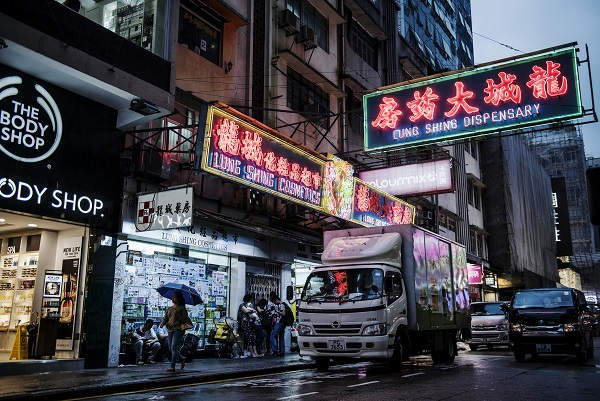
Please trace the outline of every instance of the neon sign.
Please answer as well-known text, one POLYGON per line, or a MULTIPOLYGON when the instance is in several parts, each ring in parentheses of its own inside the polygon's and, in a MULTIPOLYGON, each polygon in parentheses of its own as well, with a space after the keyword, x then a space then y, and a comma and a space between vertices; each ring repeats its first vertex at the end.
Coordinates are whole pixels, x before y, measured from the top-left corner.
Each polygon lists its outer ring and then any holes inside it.
POLYGON ((574 47, 520 58, 512 62, 465 70, 458 73, 409 84, 386 88, 364 96, 363 103, 364 109, 365 151, 384 150, 390 148, 412 147, 434 142, 440 142, 487 134, 513 128, 520 128, 582 117, 583 111, 580 98, 576 55, 574 47))
POLYGON ((414 222, 415 210, 413 206, 374 187, 358 179, 354 179, 354 204, 352 216, 350 220, 364 226, 381 226, 405 224, 410 224, 414 222))
POLYGON ((235 116, 213 106, 208 109, 201 169, 209 172, 295 202, 304 204, 313 208, 321 209, 322 182, 324 161, 295 147, 292 143, 282 140, 235 116))

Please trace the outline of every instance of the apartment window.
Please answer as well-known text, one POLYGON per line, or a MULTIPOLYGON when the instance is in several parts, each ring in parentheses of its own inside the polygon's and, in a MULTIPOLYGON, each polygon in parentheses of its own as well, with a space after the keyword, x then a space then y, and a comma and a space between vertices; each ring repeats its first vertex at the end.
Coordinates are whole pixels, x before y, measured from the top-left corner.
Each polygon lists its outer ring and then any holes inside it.
POLYGON ((329 36, 328 29, 328 19, 318 12, 315 7, 306 0, 287 0, 287 9, 293 12, 301 20, 301 25, 306 25, 310 28, 313 29, 316 35, 317 45, 323 50, 328 51, 328 40, 329 36))
POLYGON ((288 68, 287 75, 287 107, 302 114, 302 112, 312 112, 306 116, 310 118, 317 124, 323 126, 329 126, 329 120, 328 116, 329 112, 329 94, 324 91, 313 82, 309 80, 291 68, 288 68), (313 120, 318 116, 313 115, 314 112, 323 114, 324 118, 318 121, 313 120))
POLYGON ((117 34, 123 38, 163 58, 166 58, 164 43, 161 39, 167 29, 167 25, 165 15, 167 7, 156 7, 155 0, 119 1, 111 1, 103 2, 99 0, 91 1, 73 1, 55 0, 90 20, 117 34))
POLYGON ((198 113, 179 105, 176 107, 177 113, 165 118, 164 126, 168 128, 164 132, 164 142, 168 144, 167 148, 170 154, 171 159, 183 163, 189 163, 192 161, 190 157, 193 141, 193 136, 197 133, 197 128, 180 128, 183 126, 188 126, 198 124, 198 113))
POLYGON ((481 210, 481 188, 475 185, 474 184, 471 180, 468 180, 467 183, 468 203, 472 206, 478 210, 481 210))
POLYGON ((213 63, 219 66, 221 65, 222 43, 223 22, 218 20, 216 17, 209 14, 198 7, 193 7, 191 2, 186 2, 187 7, 182 6, 180 10, 178 42, 213 63))
POLYGON ((485 240, 485 239, 484 235, 478 233, 474 230, 470 230, 469 232, 470 248, 469 250, 474 253, 478 256, 484 256, 483 253, 483 244, 485 240))
POLYGON ((447 220, 448 224, 448 230, 453 231, 451 232, 456 232, 456 224, 455 220, 449 217, 448 218, 447 220))
POLYGON ((355 53, 368 64, 375 69, 377 69, 377 41, 366 33, 367 32, 357 23, 355 23, 350 33, 350 46, 355 53))
POLYGON ((475 160, 478 160, 479 150, 479 142, 472 141, 465 143, 465 148, 466 152, 470 154, 475 160))

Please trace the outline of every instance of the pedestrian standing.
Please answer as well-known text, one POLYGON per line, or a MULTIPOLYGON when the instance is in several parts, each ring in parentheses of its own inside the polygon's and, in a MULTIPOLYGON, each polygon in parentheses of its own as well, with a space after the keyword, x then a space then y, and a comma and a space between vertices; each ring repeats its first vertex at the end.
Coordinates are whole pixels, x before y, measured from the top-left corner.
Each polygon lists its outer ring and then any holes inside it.
POLYGON ((267 324, 269 328, 269 334, 270 336, 270 321, 267 315, 267 299, 262 298, 256 303, 256 307, 257 313, 259 318, 255 326, 256 330, 256 334, 257 340, 256 339, 257 351, 260 354, 265 354, 270 347, 268 346, 263 349, 263 342, 265 342, 265 338, 268 345, 270 341, 268 336, 265 337, 265 331, 267 324))
POLYGON ((238 312, 238 320, 241 324, 244 335, 245 342, 250 352, 252 357, 257 357, 259 356, 256 349, 256 337, 255 324, 254 322, 258 320, 258 316, 251 302, 253 297, 252 294, 246 294, 243 298, 243 302, 239 305, 238 312))
POLYGON ((270 292, 270 302, 273 307, 271 308, 274 324, 270 338, 272 356, 284 357, 285 347, 284 339, 285 337, 285 325, 283 317, 285 314, 285 307, 280 298, 275 292, 270 292))
POLYGON ((188 315, 183 295, 180 291, 175 291, 172 297, 173 306, 169 307, 166 312, 161 323, 161 327, 166 326, 168 331, 168 342, 171 353, 170 367, 166 370, 170 372, 175 371, 175 364, 179 359, 181 362, 181 369, 183 369, 186 362, 185 358, 179 354, 186 325, 191 324, 191 320, 188 315))

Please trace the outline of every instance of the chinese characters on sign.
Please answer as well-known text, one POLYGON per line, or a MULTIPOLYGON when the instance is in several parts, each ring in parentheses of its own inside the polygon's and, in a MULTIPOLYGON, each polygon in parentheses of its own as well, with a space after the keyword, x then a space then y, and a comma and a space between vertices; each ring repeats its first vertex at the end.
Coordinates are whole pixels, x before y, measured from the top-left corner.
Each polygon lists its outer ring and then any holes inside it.
POLYGON ((414 221, 415 211, 413 206, 403 201, 377 189, 355 178, 354 201, 354 207, 351 221, 353 221, 364 226, 380 226, 406 224, 412 224, 414 221))
POLYGON ((139 196, 136 224, 137 231, 160 230, 187 227, 192 226, 193 202, 193 188, 181 188, 173 190, 154 193, 139 196))
POLYGON ((322 173, 325 162, 296 148, 290 143, 285 142, 234 116, 214 107, 209 107, 207 126, 202 163, 202 169, 221 176, 299 203, 321 209, 322 173))
POLYGON ((427 143, 456 139, 518 126, 522 127, 581 117, 583 113, 580 99, 576 57, 574 47, 525 58, 509 63, 483 68, 475 68, 468 71, 375 92, 364 96, 365 150, 415 146, 427 143))

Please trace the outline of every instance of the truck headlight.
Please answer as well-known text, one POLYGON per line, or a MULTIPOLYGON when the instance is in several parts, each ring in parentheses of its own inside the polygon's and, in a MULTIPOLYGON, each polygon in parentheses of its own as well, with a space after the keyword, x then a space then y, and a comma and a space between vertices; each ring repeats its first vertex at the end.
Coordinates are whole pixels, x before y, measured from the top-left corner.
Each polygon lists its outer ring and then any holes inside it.
POLYGON ((298 325, 297 329, 299 337, 300 336, 310 336, 314 335, 313 330, 310 326, 304 325, 298 325))
POLYGON ((578 323, 565 323, 563 326, 564 333, 565 332, 573 332, 578 331, 578 323))
POLYGON ((523 328, 523 326, 519 323, 510 323, 510 331, 518 332, 522 332, 523 328))
POLYGON ((363 329, 362 334, 363 335, 372 335, 370 336, 379 335, 383 335, 387 333, 387 325, 382 323, 378 324, 367 326, 363 329))
POLYGON ((500 331, 506 331, 508 328, 506 324, 501 324, 497 326, 497 330, 500 331))

